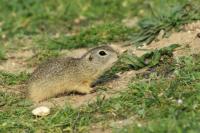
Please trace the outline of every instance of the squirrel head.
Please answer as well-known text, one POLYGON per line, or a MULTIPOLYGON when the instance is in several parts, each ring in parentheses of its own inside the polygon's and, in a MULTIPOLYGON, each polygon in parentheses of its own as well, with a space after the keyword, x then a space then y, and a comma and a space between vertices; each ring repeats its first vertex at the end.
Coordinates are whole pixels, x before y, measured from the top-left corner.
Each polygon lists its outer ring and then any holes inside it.
POLYGON ((88 64, 93 67, 103 71, 108 69, 117 61, 118 57, 118 53, 110 47, 108 46, 100 46, 95 48, 94 48, 90 50, 84 55, 83 56, 84 60, 86 60, 87 64, 88 64))

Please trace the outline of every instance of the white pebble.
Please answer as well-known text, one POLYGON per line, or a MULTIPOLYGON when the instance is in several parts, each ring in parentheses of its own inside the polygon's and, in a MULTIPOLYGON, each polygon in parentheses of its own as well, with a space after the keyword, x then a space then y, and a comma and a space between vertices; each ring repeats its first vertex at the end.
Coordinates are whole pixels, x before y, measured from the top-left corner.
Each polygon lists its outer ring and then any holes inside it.
POLYGON ((50 114, 50 109, 49 108, 44 106, 39 106, 41 107, 38 107, 33 110, 32 109, 32 114, 36 116, 48 116, 46 115, 50 114))
POLYGON ((139 123, 137 123, 138 128, 139 127, 141 127, 143 126, 139 123))
POLYGON ((180 99, 178 99, 177 102, 178 104, 182 104, 184 102, 180 99))

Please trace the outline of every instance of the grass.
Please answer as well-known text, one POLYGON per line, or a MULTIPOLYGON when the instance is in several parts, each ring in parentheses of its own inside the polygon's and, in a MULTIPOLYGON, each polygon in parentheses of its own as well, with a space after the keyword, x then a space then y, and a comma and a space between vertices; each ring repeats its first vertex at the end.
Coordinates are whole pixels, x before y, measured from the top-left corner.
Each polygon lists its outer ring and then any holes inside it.
POLYGON ((87 1, 79 0, 69 1, 63 0, 59 0, 55 2, 51 1, 41 1, 37 0, 37 1, 32 0, 26 1, 15 0, 9 3, 5 0, 0 1, 1 8, 0 12, 1 10, 0 20, 2 23, 2 34, 5 34, 7 36, 12 36, 16 34, 28 34, 30 35, 44 33, 42 32, 49 33, 47 32, 54 33, 65 33, 69 31, 79 24, 73 22, 78 19, 78 20, 82 17, 86 18, 81 21, 80 25, 89 25, 90 21, 94 22, 102 20, 120 20, 124 17, 128 17, 137 14, 138 10, 132 7, 132 5, 138 5, 139 8, 142 2, 136 0, 132 1, 127 0, 125 1, 115 0, 117 1, 108 1, 104 0, 100 1, 96 1, 86 0, 87 1), (134 13, 129 14, 132 10, 134 13), (3 19, 6 18, 6 21, 3 19))
POLYGON ((0 47, 0 62, 2 60, 6 60, 5 48, 1 46, 0 47))
MULTIPOLYGON (((54 2, 38 1, 20 2, 16 0, 11 3, 8 3, 3 0, 0 4, 2 12, 0 16, 0 21, 2 21, 2 28, 0 31, 0 38, 4 44, 14 45, 18 45, 23 38, 31 37, 32 43, 32 47, 36 50, 34 62, 38 63, 50 57, 57 56, 60 52, 60 50, 86 47, 90 47, 116 42, 130 42, 135 45, 142 45, 144 42, 148 44, 153 40, 154 40, 161 30, 165 30, 165 36, 169 35, 171 30, 175 28, 177 29, 180 25, 199 19, 198 1, 194 1, 188 5, 186 0, 181 1, 175 0, 168 2, 163 2, 159 0, 148 2, 135 0, 131 1, 130 0, 122 1, 94 1, 87 0, 87 1, 76 0, 72 2, 66 2, 63 0, 58 0, 56 4, 54 2), (128 19, 133 19, 134 17, 141 18, 139 22, 139 26, 135 26, 131 28, 124 25, 123 20, 128 19), (80 24, 76 24, 75 20, 80 20, 80 24), (6 18, 6 24, 4 21, 5 16, 10 16, 6 18), (84 6, 79 6, 81 2, 84 6), (80 18, 81 16, 87 19, 80 18), (55 8, 54 4, 57 5, 55 8)), ((4 52, 0 52, 2 57, 4 52)))
POLYGON ((36 42, 37 46, 35 46, 37 50, 36 55, 35 53, 34 59, 30 59, 33 61, 32 65, 36 64, 49 58, 58 56, 60 51, 66 49, 86 48, 94 47, 100 45, 104 45, 110 43, 126 41, 130 40, 130 38, 134 30, 133 28, 129 28, 118 23, 107 23, 103 24, 97 25, 91 27, 87 29, 82 29, 78 34, 72 35, 63 35, 56 38, 51 36, 51 39, 48 35, 44 37, 38 38, 36 38, 36 42))
MULTIPOLYGON (((31 103, 27 100, 23 100, 19 97, 13 96, 11 94, 1 93, 2 100, 1 101, 1 110, 4 110, 0 114, 0 128, 2 132, 11 131, 24 131, 33 132, 41 130, 52 132, 71 131, 84 132, 88 130, 89 124, 109 120, 116 120, 127 119, 131 116, 135 116, 137 119, 133 124, 116 131, 125 132, 137 131, 138 132, 177 132, 188 131, 199 132, 199 105, 200 101, 199 92, 200 86, 199 84, 200 76, 199 72, 200 68, 199 61, 200 63, 199 56, 191 56, 178 59, 174 65, 176 66, 172 75, 167 78, 161 76, 157 77, 153 72, 148 81, 141 81, 139 80, 130 84, 126 91, 121 93, 118 97, 112 98, 105 100, 97 96, 97 101, 89 105, 74 109, 67 105, 64 109, 54 109, 50 116, 42 118, 33 117, 30 113, 30 108, 31 103), (20 118, 16 117, 20 114, 20 118), (17 108, 13 110, 16 106, 17 108), (139 124, 143 126, 138 126, 139 124)), ((138 78, 142 79, 143 77, 138 78)))
MULTIPOLYGON (((133 29, 130 29, 120 24, 114 23, 108 23, 104 24, 98 25, 85 30, 84 29, 79 32, 78 34, 70 36, 62 36, 56 39, 48 39, 46 43, 44 44, 39 43, 40 48, 41 47, 45 47, 46 49, 55 50, 70 49, 74 48, 93 47, 102 44, 106 44, 110 42, 124 41, 128 40, 133 29)), ((38 41, 41 42, 41 40, 38 41)))
MULTIPOLYGON (((171 44, 170 46, 166 47, 164 47, 158 50, 154 50, 150 52, 145 53, 145 54, 140 57, 137 56, 131 53, 125 52, 121 55, 116 63, 110 70, 106 71, 104 75, 100 78, 107 78, 112 77, 117 73, 132 70, 138 70, 147 67, 149 68, 154 67, 160 63, 162 59, 162 58, 171 57, 173 56, 173 51, 177 48, 181 46, 177 44, 171 44)), ((161 72, 165 70, 161 70, 160 73, 163 73, 161 72)), ((165 65, 167 65, 166 63, 165 65)))
POLYGON ((175 77, 172 79, 166 79, 166 78, 154 81, 150 81, 149 83, 142 83, 130 85, 130 88, 135 89, 136 93, 140 98, 134 99, 139 102, 137 105, 142 105, 139 109, 137 114, 141 116, 141 118, 147 120, 145 123, 139 126, 137 124, 131 125, 127 127, 122 128, 119 132, 132 132, 130 131, 139 132, 198 132, 199 130, 199 105, 199 83, 200 76, 199 75, 199 59, 197 59, 199 56, 195 57, 186 57, 179 60, 178 66, 175 70, 175 77))
MULTIPOLYGON (((136 119, 123 127, 112 127, 113 132, 127 133, 132 132, 142 133, 165 132, 199 132, 200 122, 200 98, 199 94, 200 86, 199 82, 200 78, 200 55, 186 56, 175 60, 170 56, 172 49, 168 49, 166 54, 160 54, 165 51, 158 50, 148 54, 144 57, 136 57, 130 55, 125 63, 133 66, 127 69, 139 69, 148 66, 149 70, 140 74, 130 82, 128 87, 117 96, 107 99, 97 96, 96 101, 78 108, 73 108, 69 105, 65 105, 63 108, 55 107, 47 117, 35 117, 31 113, 33 103, 27 99, 23 98, 19 95, 0 91, 0 132, 85 132, 89 131, 91 126, 100 123, 104 123, 107 129, 110 125, 110 121, 119 121, 133 117, 136 119), (148 58, 148 65, 144 60, 148 58)), ((54 56, 59 56, 61 50, 88 47, 117 42, 123 42, 127 41, 140 45, 146 42, 147 44, 155 39, 160 30, 165 30, 165 37, 169 36, 172 30, 179 30, 181 25, 200 19, 197 1, 188 2, 187 0, 180 1, 176 0, 167 1, 163 0, 148 1, 132 0, 119 0, 113 1, 109 0, 95 1, 88 0, 84 1, 80 0, 68 1, 63 0, 51 1, 28 0, 28 1, 14 0, 10 2, 3 0, 0 3, 0 40, 3 45, 0 46, 0 60, 6 58, 6 52, 10 51, 14 52, 27 45, 24 41, 26 37, 31 40, 29 44, 35 51, 35 56, 29 60, 31 65, 35 65, 48 58, 54 56), (135 17, 139 18, 139 25, 131 28, 124 25, 123 20, 135 17), (21 46, 21 40, 24 44, 21 46)), ((0 71, 0 83, 5 86, 9 86, 20 85, 28 78, 29 74, 25 73, 16 74, 0 71)), ((118 66, 112 71, 125 71, 118 66)))
POLYGON ((4 85, 14 85, 22 83, 27 80, 27 79, 29 75, 28 73, 22 72, 19 74, 15 74, 2 71, 0 71, 0 86, 1 84, 4 85))
POLYGON ((198 9, 199 9, 198 2, 196 1, 190 2, 192 3, 185 1, 184 3, 183 1, 179 3, 179 1, 177 4, 177 0, 175 3, 171 2, 166 2, 160 1, 159 6, 151 5, 151 12, 152 12, 150 16, 146 17, 139 22, 140 29, 139 33, 137 33, 133 36, 133 40, 132 38, 134 44, 140 45, 145 42, 147 44, 151 43, 154 39, 155 40, 160 31, 163 30, 165 31, 165 37, 169 36, 170 33, 173 29, 180 30, 180 26, 191 22, 200 19, 200 13, 198 9), (171 6, 174 4, 175 4, 175 6, 171 6))
POLYGON ((0 60, 5 60, 6 59, 5 54, 2 48, 0 51, 0 60))

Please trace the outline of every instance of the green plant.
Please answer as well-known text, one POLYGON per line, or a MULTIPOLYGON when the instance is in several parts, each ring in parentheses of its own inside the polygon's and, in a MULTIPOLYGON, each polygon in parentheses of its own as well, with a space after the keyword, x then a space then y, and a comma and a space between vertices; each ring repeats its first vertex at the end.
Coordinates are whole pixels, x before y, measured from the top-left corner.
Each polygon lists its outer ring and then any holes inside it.
POLYGON ((165 4, 162 0, 160 3, 160 6, 156 6, 156 7, 151 5, 151 15, 143 19, 139 22, 139 27, 140 25, 141 30, 133 36, 133 43, 136 44, 140 45, 144 42, 147 44, 151 43, 154 40, 161 30, 164 30, 165 32, 165 36, 174 29, 180 28, 178 27, 181 26, 181 25, 189 23, 196 20, 199 20, 200 18, 199 6, 194 4, 196 2, 190 2, 192 3, 186 2, 175 2, 174 6, 173 4, 172 6, 173 2, 165 2, 165 4))
POLYGON ((0 46, 0 60, 5 60, 6 58, 5 51, 4 47, 0 46))
POLYGON ((29 75, 30 74, 24 73, 26 72, 22 72, 19 74, 14 74, 6 72, 0 71, 0 84, 7 85, 13 85, 21 83, 27 79, 29 75))

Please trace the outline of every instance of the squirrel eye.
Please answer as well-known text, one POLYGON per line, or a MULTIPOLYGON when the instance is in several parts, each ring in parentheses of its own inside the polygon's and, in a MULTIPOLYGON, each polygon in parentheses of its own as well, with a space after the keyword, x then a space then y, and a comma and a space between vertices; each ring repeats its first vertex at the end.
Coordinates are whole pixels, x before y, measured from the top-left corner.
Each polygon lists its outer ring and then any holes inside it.
POLYGON ((104 51, 101 51, 100 50, 99 55, 104 56, 108 54, 104 51))

